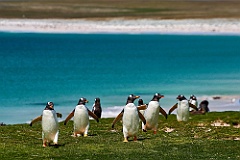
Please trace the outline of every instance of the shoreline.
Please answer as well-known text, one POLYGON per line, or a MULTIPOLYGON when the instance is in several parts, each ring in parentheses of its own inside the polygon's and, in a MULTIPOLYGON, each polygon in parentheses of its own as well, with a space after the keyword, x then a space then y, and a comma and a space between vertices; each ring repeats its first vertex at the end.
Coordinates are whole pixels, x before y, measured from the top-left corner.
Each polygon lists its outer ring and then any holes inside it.
POLYGON ((106 33, 113 34, 111 33, 119 34, 117 33, 138 34, 213 34, 236 35, 240 35, 240 19, 224 19, 220 18, 210 19, 193 19, 171 20, 165 20, 143 19, 130 20, 118 18, 106 20, 99 20, 67 19, 0 19, 0 32, 40 33, 80 33, 84 34, 95 33, 106 33))
MULTIPOLYGON (((210 112, 224 112, 228 111, 239 112, 240 110, 240 95, 225 96, 223 95, 216 95, 212 96, 203 96, 198 98, 198 104, 200 104, 200 102, 204 100, 208 100, 209 102, 209 106, 210 112), (212 97, 220 97, 216 99, 212 97)), ((17 110, 12 111, 10 115, 7 111, 4 115, 8 115, 11 120, 12 121, 0 120, 0 124, 2 123, 7 125, 24 124, 29 124, 32 119, 40 115, 43 107, 37 107, 39 108, 32 109, 31 112, 23 118, 22 116, 18 117, 13 116, 16 115, 24 115, 28 112, 29 113, 29 111, 25 112, 23 107, 21 111, 17 110), (16 121, 22 121, 18 123, 16 121)), ((124 106, 111 106, 107 107, 103 107, 102 118, 115 118, 122 110, 124 106)), ((64 121, 66 117, 70 112, 69 111, 74 107, 70 106, 66 106, 64 107, 62 106, 58 106, 56 110, 58 112, 62 113, 63 117, 59 119, 59 123, 60 122, 64 121)), ((166 105, 165 101, 160 101, 160 105, 167 113, 172 105, 166 105)), ((92 109, 90 105, 87 105, 87 108, 91 110, 92 109)), ((176 114, 176 109, 173 113, 171 114, 176 114)))

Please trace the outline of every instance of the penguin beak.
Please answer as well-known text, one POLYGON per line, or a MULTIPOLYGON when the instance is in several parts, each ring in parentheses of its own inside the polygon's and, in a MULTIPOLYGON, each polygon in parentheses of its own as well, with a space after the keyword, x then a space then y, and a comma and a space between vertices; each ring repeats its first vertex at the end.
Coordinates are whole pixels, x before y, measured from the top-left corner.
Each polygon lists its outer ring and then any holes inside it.
POLYGON ((85 99, 85 103, 88 103, 90 101, 86 100, 85 99))
POLYGON ((140 96, 135 96, 136 99, 140 98, 140 96))
POLYGON ((163 98, 164 98, 164 95, 161 95, 158 97, 163 98))

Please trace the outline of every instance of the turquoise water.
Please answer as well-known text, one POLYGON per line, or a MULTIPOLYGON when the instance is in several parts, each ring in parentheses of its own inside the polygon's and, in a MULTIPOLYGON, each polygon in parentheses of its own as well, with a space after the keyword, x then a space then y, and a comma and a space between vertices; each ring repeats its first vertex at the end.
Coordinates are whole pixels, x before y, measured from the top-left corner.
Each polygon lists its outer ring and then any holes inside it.
MULTIPOLYGON (((183 93, 188 99, 191 94, 195 94, 200 99, 208 98, 215 95, 228 96, 236 96, 240 95, 240 36, 212 35, 165 35, 143 34, 136 35, 126 34, 52 34, 18 33, 0 33, 0 85, 1 89, 0 96, 0 122, 9 123, 25 123, 29 121, 40 114, 47 101, 53 101, 55 104, 55 109, 63 114, 63 119, 74 108, 80 97, 85 97, 90 101, 87 105, 91 110, 93 102, 96 97, 100 97, 105 117, 110 117, 118 114, 118 110, 125 104, 127 96, 132 93, 141 96, 146 104, 149 102, 156 91, 166 96, 161 101, 162 107, 167 111, 172 105, 176 103, 176 96, 183 93)), ((237 103, 231 106, 230 110, 238 110, 239 106, 237 103)), ((217 103, 218 107, 225 107, 226 103, 217 103)), ((224 108, 216 108, 216 110, 224 110, 224 108)))

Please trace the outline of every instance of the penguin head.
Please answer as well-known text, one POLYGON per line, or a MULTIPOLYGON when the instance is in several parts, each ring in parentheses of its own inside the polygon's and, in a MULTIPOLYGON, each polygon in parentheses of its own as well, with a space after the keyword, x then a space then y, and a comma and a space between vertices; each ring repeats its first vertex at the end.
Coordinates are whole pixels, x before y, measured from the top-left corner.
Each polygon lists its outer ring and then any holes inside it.
POLYGON ((162 95, 159 93, 155 93, 152 99, 152 101, 158 101, 165 96, 163 95, 162 95))
POLYGON ((88 100, 85 98, 83 97, 79 99, 78 105, 82 105, 80 104, 85 105, 85 103, 88 103, 88 100))
POLYGON ((52 102, 47 102, 45 109, 46 110, 54 110, 54 103, 52 102))
POLYGON ((96 107, 100 107, 101 106, 100 102, 100 98, 95 98, 94 103, 95 108, 96 107))
POLYGON ((138 106, 139 106, 143 105, 143 101, 144 100, 140 99, 138 101, 138 106))
POLYGON ((186 100, 185 96, 183 95, 178 95, 178 97, 176 99, 180 100, 178 101, 186 100))
POLYGON ((127 99, 127 103, 125 104, 132 103, 133 103, 135 99, 137 99, 141 96, 137 96, 133 94, 130 94, 127 99))
POLYGON ((208 106, 209 102, 207 100, 203 100, 200 104, 200 105, 204 104, 204 105, 208 106))
POLYGON ((95 98, 95 101, 94 99, 95 103, 100 103, 100 98, 96 97, 98 98, 95 98))
POLYGON ((194 100, 198 100, 197 99, 195 95, 191 95, 190 98, 190 99, 194 100))

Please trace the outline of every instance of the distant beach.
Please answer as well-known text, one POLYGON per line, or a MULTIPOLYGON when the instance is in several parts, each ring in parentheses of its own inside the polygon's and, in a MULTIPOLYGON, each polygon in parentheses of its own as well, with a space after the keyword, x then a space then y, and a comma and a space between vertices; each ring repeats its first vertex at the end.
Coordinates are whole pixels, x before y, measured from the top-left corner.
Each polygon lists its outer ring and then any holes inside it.
POLYGON ((102 20, 94 20, 74 19, 68 20, 70 19, 0 19, 0 31, 5 32, 32 32, 55 33, 128 33, 135 34, 144 33, 173 34, 173 33, 180 34, 240 34, 240 19, 194 19, 172 20, 164 20, 142 19, 131 20, 127 19, 116 19, 102 20))

